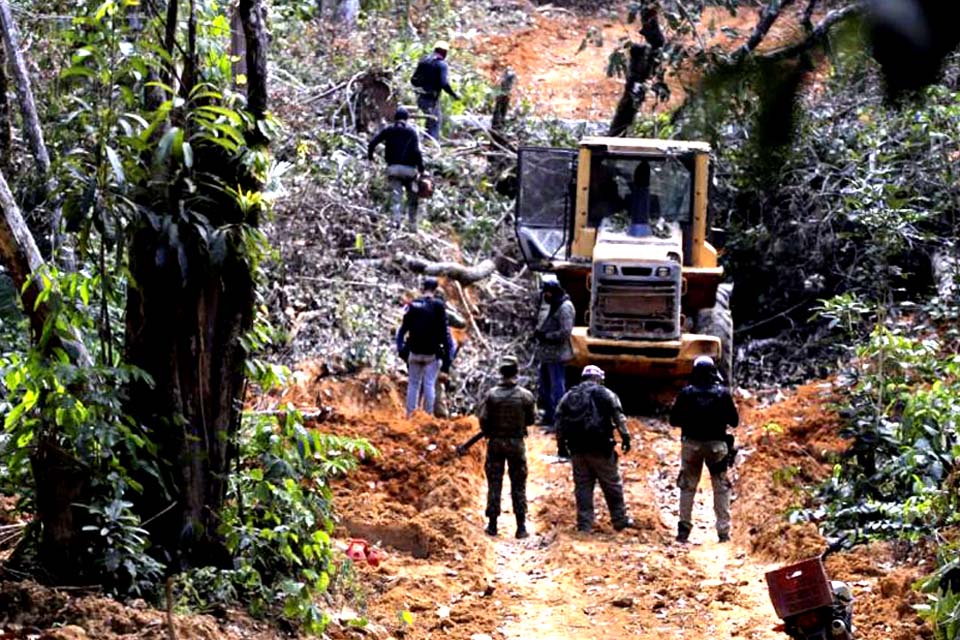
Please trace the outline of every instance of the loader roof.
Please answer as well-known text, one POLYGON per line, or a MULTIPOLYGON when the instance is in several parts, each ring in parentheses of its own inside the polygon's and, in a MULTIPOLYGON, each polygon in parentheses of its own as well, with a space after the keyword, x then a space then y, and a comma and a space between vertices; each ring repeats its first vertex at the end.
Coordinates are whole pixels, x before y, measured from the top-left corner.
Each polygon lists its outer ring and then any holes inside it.
POLYGON ((580 147, 605 147, 611 151, 615 151, 669 153, 698 152, 709 153, 711 149, 709 144, 705 142, 674 140, 635 138, 607 137, 599 136, 589 136, 581 139, 580 147))

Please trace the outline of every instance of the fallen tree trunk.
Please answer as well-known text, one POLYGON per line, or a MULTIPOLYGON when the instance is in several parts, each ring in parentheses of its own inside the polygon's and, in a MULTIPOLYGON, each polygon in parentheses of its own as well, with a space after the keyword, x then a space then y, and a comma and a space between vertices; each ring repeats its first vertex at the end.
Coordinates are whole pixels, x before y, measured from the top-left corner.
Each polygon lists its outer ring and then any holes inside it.
POLYGON ((441 276, 449 278, 466 285, 472 284, 488 277, 495 271, 495 264, 492 260, 487 259, 474 266, 470 267, 455 262, 433 262, 399 252, 393 255, 393 262, 405 269, 413 272, 431 276, 441 276))

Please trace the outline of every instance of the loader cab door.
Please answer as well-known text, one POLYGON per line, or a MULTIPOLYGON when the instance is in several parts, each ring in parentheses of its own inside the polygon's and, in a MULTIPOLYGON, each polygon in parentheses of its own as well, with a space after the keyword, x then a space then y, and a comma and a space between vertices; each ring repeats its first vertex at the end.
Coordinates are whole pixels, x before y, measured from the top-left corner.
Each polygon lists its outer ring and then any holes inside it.
POLYGON ((554 260, 566 260, 569 256, 569 250, 573 235, 575 185, 577 168, 577 150, 568 149, 528 147, 519 149, 518 160, 519 188, 516 209, 516 232, 520 249, 531 270, 548 270, 554 260))

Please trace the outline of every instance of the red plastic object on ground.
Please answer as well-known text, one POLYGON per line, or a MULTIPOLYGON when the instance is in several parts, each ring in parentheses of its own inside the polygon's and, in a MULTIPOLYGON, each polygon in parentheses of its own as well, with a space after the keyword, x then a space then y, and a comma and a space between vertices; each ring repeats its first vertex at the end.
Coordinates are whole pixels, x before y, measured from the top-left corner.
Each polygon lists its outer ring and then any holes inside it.
POLYGON ((369 543, 363 539, 350 539, 345 554, 356 563, 366 560, 366 551, 369 543))
POLYGON ((821 558, 817 557, 786 566, 765 574, 769 593, 777 615, 783 619, 814 609, 831 606, 833 602, 833 594, 821 558))
POLYGON ((379 566, 384 557, 382 552, 378 549, 374 547, 368 547, 366 554, 366 559, 369 565, 375 568, 379 566))
POLYGON ((378 567, 384 558, 383 552, 370 544, 364 539, 349 539, 345 554, 356 563, 366 561, 371 567, 378 567))

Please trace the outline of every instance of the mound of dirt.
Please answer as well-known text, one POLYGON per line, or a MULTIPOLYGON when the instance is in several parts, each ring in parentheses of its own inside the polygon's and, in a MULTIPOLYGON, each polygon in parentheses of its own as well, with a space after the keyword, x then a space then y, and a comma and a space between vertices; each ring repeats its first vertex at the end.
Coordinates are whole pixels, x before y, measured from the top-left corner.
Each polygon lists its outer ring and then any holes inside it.
MULTIPOLYGON (((148 640, 167 640, 171 637, 166 614, 150 607, 142 601, 134 601, 126 605, 105 597, 93 595, 79 596, 75 593, 39 585, 31 581, 15 582, 0 582, 0 638, 7 640, 128 640, 134 638, 148 640)), ((183 640, 278 640, 286 636, 264 623, 255 621, 244 614, 230 610, 222 620, 205 615, 173 616, 173 629, 176 638, 183 640)))
POLYGON ((749 538, 754 552, 778 561, 791 561, 816 556, 826 545, 813 524, 790 525, 783 516, 792 508, 808 506, 804 487, 816 484, 828 478, 832 470, 832 457, 844 450, 847 443, 836 435, 841 421, 832 408, 837 399, 833 385, 828 381, 805 384, 786 394, 779 392, 765 398, 751 396, 740 401, 741 427, 736 432, 743 462, 736 467, 738 499, 733 506, 735 530, 749 538))

